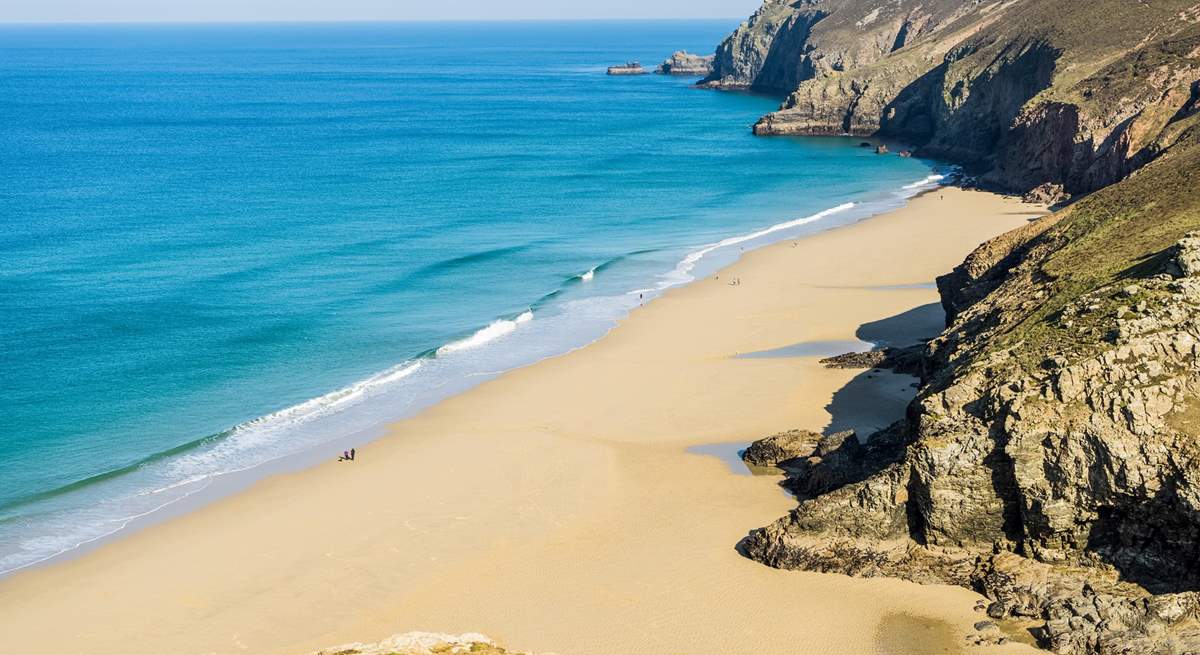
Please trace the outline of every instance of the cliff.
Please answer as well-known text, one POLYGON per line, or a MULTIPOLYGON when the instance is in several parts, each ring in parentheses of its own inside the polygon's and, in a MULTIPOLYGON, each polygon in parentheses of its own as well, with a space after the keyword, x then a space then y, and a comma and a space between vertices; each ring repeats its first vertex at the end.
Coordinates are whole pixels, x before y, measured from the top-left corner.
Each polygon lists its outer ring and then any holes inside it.
POLYGON ((851 134, 892 138, 919 145, 918 154, 956 161, 982 173, 985 181, 1009 191, 1025 192, 1042 186, 1050 195, 1074 195, 1096 190, 1121 179, 1170 148, 1181 132, 1181 123, 1194 114, 1200 102, 1200 4, 1193 0, 1013 0, 993 2, 950 0, 769 0, 717 48, 713 72, 700 84, 714 88, 745 88, 789 94, 779 110, 762 118, 754 128, 758 135, 851 134))
POLYGON ((804 466, 789 468, 787 485, 801 500, 788 516, 748 536, 740 546, 747 555, 773 566, 964 585, 988 596, 991 617, 1029 620, 1042 645, 1058 653, 1197 653, 1200 647, 1200 232, 1200 131, 1194 120, 1176 119, 1182 127, 1173 147, 1135 174, 1060 211, 984 245, 938 282, 950 323, 924 352, 922 385, 903 422, 841 452, 805 453, 804 466))

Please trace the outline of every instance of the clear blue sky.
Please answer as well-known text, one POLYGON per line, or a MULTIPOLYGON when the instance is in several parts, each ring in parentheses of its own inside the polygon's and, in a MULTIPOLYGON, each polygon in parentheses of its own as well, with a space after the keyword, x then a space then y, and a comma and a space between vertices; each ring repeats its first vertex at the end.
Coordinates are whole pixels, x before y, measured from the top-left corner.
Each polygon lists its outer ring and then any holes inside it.
POLYGON ((389 19, 393 20, 460 19, 603 18, 722 18, 747 16, 761 4, 761 0, 595 0, 584 2, 571 0, 25 0, 0 0, 0 21, 224 21, 389 19))

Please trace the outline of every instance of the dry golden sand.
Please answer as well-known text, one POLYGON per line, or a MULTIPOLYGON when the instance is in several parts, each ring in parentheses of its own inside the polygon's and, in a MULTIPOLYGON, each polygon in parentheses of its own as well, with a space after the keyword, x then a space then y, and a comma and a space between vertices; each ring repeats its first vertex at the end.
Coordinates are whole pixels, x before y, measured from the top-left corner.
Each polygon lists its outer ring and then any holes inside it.
MULTIPOLYGON (((694 445, 744 442, 791 427, 824 428, 835 392, 859 378, 832 406, 840 413, 858 408, 880 425, 901 415, 907 380, 890 374, 868 382, 861 371, 825 370, 812 358, 734 359, 734 355, 815 340, 849 339, 859 326, 937 301, 929 287, 879 288, 932 282, 984 239, 1021 224, 1038 209, 993 195, 950 189, 916 199, 907 208, 860 223, 751 253, 719 276, 676 290, 640 310, 604 339, 584 349, 505 375, 390 428, 387 436, 359 450, 359 461, 271 477, 245 492, 102 547, 86 556, 0 580, 0 652, 69 654, 303 653, 340 642, 373 641, 403 631, 483 632, 512 647, 571 655, 656 653, 905 654, 955 652, 975 620, 975 595, 963 589, 773 570, 738 556, 733 545, 751 529, 769 523, 794 505, 772 478, 737 475, 717 457, 687 452, 694 445)), ((1030 652, 1026 646, 1007 645, 996 652, 1030 652)))

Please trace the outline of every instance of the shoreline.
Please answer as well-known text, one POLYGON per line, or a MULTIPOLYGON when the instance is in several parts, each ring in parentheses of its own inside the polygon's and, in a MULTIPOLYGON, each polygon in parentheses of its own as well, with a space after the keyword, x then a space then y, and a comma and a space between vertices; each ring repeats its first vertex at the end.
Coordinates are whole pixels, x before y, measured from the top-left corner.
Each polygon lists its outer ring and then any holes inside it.
MULTIPOLYGON (((14 575, 78 558, 106 545, 166 521, 177 518, 250 488, 258 481, 275 475, 296 473, 328 461, 329 453, 367 446, 387 433, 389 425, 408 419, 437 404, 512 371, 585 348, 601 340, 640 307, 631 301, 622 314, 589 338, 560 352, 545 354, 491 373, 467 373, 466 379, 451 379, 447 393, 416 392, 422 396, 398 413, 358 422, 348 429, 343 424, 324 428, 343 431, 338 436, 237 469, 207 474, 197 481, 179 484, 186 491, 156 507, 117 519, 121 526, 103 534, 86 538, 70 548, 0 572, 0 582, 14 575)), ((903 207, 919 197, 943 188, 938 184, 952 174, 943 167, 932 167, 925 177, 892 190, 841 203, 813 213, 689 248, 672 270, 660 273, 652 286, 623 293, 629 298, 643 290, 649 294, 646 304, 675 289, 686 287, 734 264, 748 251, 735 252, 734 247, 749 244, 750 252, 792 239, 801 239, 871 219, 903 207)), ((461 345, 484 336, 490 337, 477 346, 502 345, 489 343, 492 336, 508 336, 541 309, 542 297, 519 315, 503 316, 468 333, 450 339, 392 367, 323 394, 236 425, 165 452, 172 456, 193 452, 199 447, 232 439, 239 430, 291 414, 311 405, 319 407, 320 401, 380 385, 382 400, 369 395, 344 410, 346 414, 373 414, 374 403, 389 403, 388 395, 415 391, 405 386, 386 388, 404 380, 441 356, 462 349, 461 345), (486 335, 500 324, 510 324, 498 335, 486 335)), ((157 453, 125 467, 131 473, 144 463, 169 459, 157 453)), ((584 281, 612 262, 602 262, 578 277, 584 281)), ((339 411, 316 421, 335 420, 343 414, 339 411)))
POLYGON ((879 644, 878 627, 900 614, 945 622, 953 633, 972 617, 969 591, 773 571, 735 554, 737 538, 785 513, 793 503, 767 478, 732 475, 718 458, 688 452, 697 446, 748 442, 784 428, 827 428, 840 412, 871 407, 896 419, 906 403, 899 380, 871 381, 866 372, 822 370, 811 357, 737 358, 736 354, 773 350, 800 343, 855 338, 859 327, 903 314, 937 299, 927 283, 960 261, 975 244, 1020 224, 1039 210, 989 194, 946 188, 947 203, 924 193, 896 211, 749 252, 717 275, 744 277, 744 286, 732 287, 710 276, 671 290, 586 347, 515 369, 387 428, 388 435, 360 449, 360 461, 274 475, 193 512, 100 545, 89 554, 20 571, 0 581, 0 630, 25 647, 45 645, 44 639, 87 636, 90 652, 222 652, 304 652, 348 641, 368 641, 408 630, 479 631, 520 648, 578 653, 617 653, 641 646, 713 648, 714 628, 759 652, 783 652, 797 626, 777 626, 783 612, 805 615, 804 632, 836 653, 879 644), (671 610, 670 635, 655 634, 648 609, 671 610), (66 631, 53 628, 83 607, 93 607, 93 614, 66 631), (915 246, 925 247, 921 263, 906 261, 915 246), (135 644, 128 639, 148 623, 154 627, 135 644), (751 612, 722 608, 726 602, 742 602, 751 612), (620 624, 629 635, 596 632, 620 624), (715 588, 721 598, 696 598, 715 588), (715 587, 695 584, 706 574, 715 587))

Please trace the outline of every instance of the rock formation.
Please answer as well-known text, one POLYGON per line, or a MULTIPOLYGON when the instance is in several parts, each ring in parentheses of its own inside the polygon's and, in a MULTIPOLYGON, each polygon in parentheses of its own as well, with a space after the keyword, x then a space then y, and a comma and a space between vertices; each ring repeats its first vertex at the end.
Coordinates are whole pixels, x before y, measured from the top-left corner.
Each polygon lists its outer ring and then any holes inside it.
POLYGON ((688 76, 706 76, 712 73, 714 55, 702 56, 689 53, 685 51, 678 51, 660 65, 655 71, 661 74, 688 76))
POLYGON ((781 433, 756 441, 742 453, 742 458, 748 465, 756 467, 775 467, 786 461, 810 456, 815 450, 822 437, 819 433, 806 430, 794 430, 781 433))
POLYGON ((718 47, 712 73, 700 84, 714 88, 748 88, 788 94, 780 110, 764 117, 754 128, 757 134, 847 134, 883 136, 919 145, 918 154, 956 161, 984 172, 983 181, 1020 194, 1048 184, 1069 196, 1089 192, 1120 180, 1170 147, 1182 131, 1180 123, 1200 110, 1200 5, 1194 0, 973 0, 769 0, 718 47))
POLYGON ((1189 119, 1175 147, 1127 179, 981 247, 937 283, 950 321, 946 331, 924 347, 921 387, 903 422, 858 444, 804 459, 804 466, 784 467, 801 503, 789 515, 747 537, 739 547, 748 555, 771 566, 962 585, 986 595, 989 617, 1030 620, 1042 645, 1060 654, 1200 653, 1200 231, 1200 127, 1189 119))
POLYGON ((626 63, 608 67, 607 74, 611 76, 643 75, 648 73, 637 61, 631 61, 626 63))

